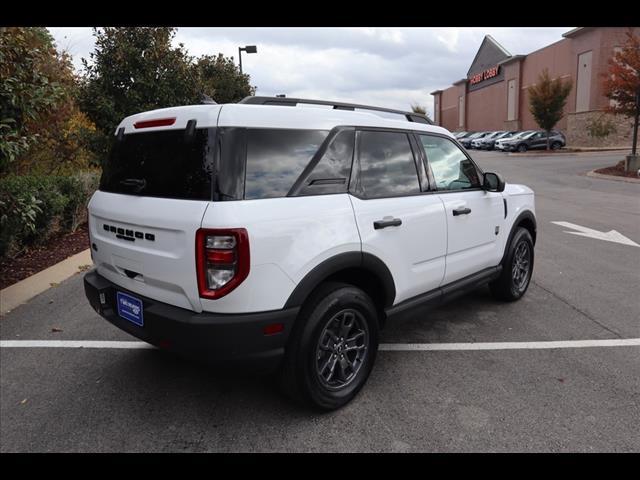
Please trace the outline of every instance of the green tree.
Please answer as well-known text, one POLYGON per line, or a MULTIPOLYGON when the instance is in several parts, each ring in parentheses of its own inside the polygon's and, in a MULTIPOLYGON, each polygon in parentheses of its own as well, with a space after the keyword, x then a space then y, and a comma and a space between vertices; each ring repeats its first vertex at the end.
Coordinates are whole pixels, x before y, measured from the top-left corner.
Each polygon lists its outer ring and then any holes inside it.
POLYGON ((425 106, 422 106, 417 103, 415 104, 411 104, 411 110, 415 113, 421 114, 426 116, 429 121, 432 121, 428 114, 425 106))
POLYGON ((571 80, 564 82, 559 78, 551 79, 549 75, 548 69, 544 69, 538 78, 538 82, 528 88, 529 98, 529 109, 540 128, 546 132, 547 140, 547 151, 550 147, 549 142, 549 136, 550 132, 564 115, 564 108, 566 104, 567 98, 573 86, 571 80))
POLYGON ((173 48, 171 43, 177 29, 166 27, 131 27, 123 28, 107 27, 93 30, 96 39, 94 52, 90 54, 90 60, 82 59, 85 73, 81 93, 81 105, 83 110, 105 136, 110 137, 118 123, 125 117, 138 112, 160 108, 198 103, 199 95, 197 82, 193 75, 192 58, 188 56, 183 44, 173 48))
POLYGON ((418 104, 412 104, 411 107, 412 111, 415 113, 425 114, 426 116, 426 107, 422 106, 418 104))
POLYGON ((255 95, 255 87, 252 87, 249 82, 250 78, 248 74, 241 74, 232 57, 224 57, 221 53, 216 56, 210 56, 208 55, 200 57, 195 65, 199 86, 200 92, 209 96, 218 103, 235 103, 247 96, 255 95))
POLYGON ((39 137, 38 129, 33 127, 45 113, 55 110, 60 102, 65 96, 65 88, 55 77, 59 67, 60 59, 55 49, 51 35, 45 28, 1 27, 0 32, 0 175, 4 175, 12 168, 19 157, 27 152, 39 137))

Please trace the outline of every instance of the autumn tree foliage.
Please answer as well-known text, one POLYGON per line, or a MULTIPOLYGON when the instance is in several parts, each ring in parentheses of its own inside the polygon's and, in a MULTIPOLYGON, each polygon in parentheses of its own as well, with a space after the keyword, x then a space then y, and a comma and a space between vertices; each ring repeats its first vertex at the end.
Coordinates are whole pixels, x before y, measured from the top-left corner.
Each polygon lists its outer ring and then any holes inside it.
POLYGON ((603 82, 604 94, 612 101, 608 108, 610 112, 634 118, 634 126, 632 155, 636 155, 637 149, 638 127, 640 112, 640 36, 634 34, 633 30, 626 31, 626 41, 620 50, 615 53, 609 61, 609 67, 603 82))
POLYGON ((553 79, 550 77, 548 69, 544 69, 538 78, 537 83, 528 88, 529 98, 529 108, 536 122, 547 134, 547 151, 550 147, 549 142, 549 136, 550 132, 564 115, 564 109, 568 96, 571 91, 573 85, 571 80, 563 81, 559 78, 553 79))
POLYGON ((38 139, 38 135, 30 126, 43 114, 57 105, 64 93, 62 86, 50 79, 50 73, 54 70, 55 52, 52 39, 45 28, 1 27, 0 33, 0 174, 4 174, 14 166, 17 158, 24 154, 38 139))
POLYGON ((38 27, 2 27, 0 34, 0 176, 12 173, 24 174, 29 173, 57 174, 70 172, 89 165, 92 156, 86 144, 94 127, 92 123, 80 110, 76 102, 77 90, 77 80, 69 56, 64 52, 59 52, 46 28, 38 27))

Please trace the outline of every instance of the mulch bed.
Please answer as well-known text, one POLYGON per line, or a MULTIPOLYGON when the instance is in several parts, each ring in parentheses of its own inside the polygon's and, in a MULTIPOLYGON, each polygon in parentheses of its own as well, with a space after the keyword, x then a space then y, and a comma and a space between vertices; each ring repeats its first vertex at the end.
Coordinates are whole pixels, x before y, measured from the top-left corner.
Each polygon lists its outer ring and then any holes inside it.
POLYGON ((626 172, 624 169, 624 161, 620 161, 617 165, 594 170, 595 172, 600 174, 620 176, 637 179, 639 178, 637 172, 626 172))
POLYGON ((29 248, 28 250, 14 258, 10 258, 0 261, 0 289, 3 289, 13 284, 45 269, 77 253, 89 248, 89 244, 87 228, 86 222, 75 231, 76 232, 58 235, 47 241, 46 245, 29 248))

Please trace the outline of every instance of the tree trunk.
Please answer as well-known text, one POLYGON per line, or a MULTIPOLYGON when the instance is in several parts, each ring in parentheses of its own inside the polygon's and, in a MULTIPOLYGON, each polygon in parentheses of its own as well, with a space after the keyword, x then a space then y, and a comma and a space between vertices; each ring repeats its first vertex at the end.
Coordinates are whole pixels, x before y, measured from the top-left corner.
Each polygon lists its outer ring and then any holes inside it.
POLYGON ((633 137, 632 148, 632 155, 636 155, 637 149, 637 144, 638 130, 639 124, 640 108, 637 108, 636 111, 634 125, 633 137))
POLYGON ((632 151, 632 155, 636 156, 637 148, 637 144, 638 128, 640 112, 640 89, 636 92, 635 105, 636 109, 635 111, 634 130, 633 134, 632 151))
POLYGON ((546 133, 546 149, 547 151, 550 150, 550 141, 549 137, 550 131, 547 130, 546 133))

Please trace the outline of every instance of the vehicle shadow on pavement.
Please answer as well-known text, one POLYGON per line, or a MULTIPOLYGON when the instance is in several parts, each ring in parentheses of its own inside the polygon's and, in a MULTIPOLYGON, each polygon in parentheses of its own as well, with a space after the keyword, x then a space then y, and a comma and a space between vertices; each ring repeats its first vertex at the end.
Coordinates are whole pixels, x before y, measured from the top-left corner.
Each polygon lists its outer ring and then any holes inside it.
POLYGON ((431 343, 476 341, 474 332, 489 329, 498 317, 505 304, 494 299, 490 293, 489 288, 484 286, 437 307, 428 310, 421 314, 397 319, 387 324, 381 333, 380 343, 431 343))
POLYGON ((118 359, 105 366, 103 378, 103 382, 113 380, 110 386, 120 391, 121 395, 130 395, 133 391, 143 392, 152 403, 161 398, 163 407, 174 406, 177 410, 187 403, 191 405, 191 414, 206 414, 213 409, 242 410, 248 408, 265 408, 269 410, 287 409, 289 415, 296 412, 307 415, 309 410, 285 397, 279 390, 275 373, 267 372, 257 372, 248 368, 216 366, 187 358, 175 353, 158 349, 132 350, 129 355, 119 355, 118 359))
MULTIPOLYGON (((103 382, 112 380, 110 387, 118 390, 118 397, 142 394, 149 396, 141 403, 154 402, 162 398, 163 408, 170 405, 180 408, 190 402, 192 414, 207 416, 211 409, 227 409, 230 416, 234 410, 256 409, 281 412, 290 418, 298 416, 306 418, 313 414, 322 415, 326 413, 294 402, 279 391, 277 374, 234 367, 214 366, 194 360, 163 350, 132 350, 126 355, 119 355, 103 369, 103 382)), ((429 311, 425 317, 411 318, 390 325, 382 331, 381 342, 395 341, 399 338, 419 341, 440 340, 454 332, 471 328, 475 317, 468 313, 497 305, 486 289, 480 289, 462 297, 458 301, 429 311)), ((384 362, 384 357, 379 355, 378 362, 384 362)))

